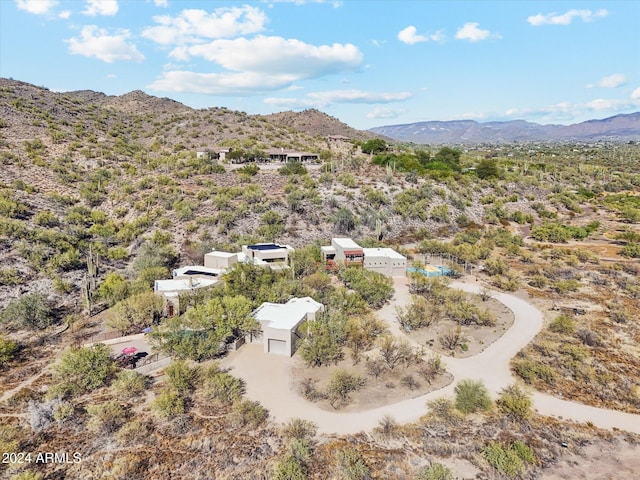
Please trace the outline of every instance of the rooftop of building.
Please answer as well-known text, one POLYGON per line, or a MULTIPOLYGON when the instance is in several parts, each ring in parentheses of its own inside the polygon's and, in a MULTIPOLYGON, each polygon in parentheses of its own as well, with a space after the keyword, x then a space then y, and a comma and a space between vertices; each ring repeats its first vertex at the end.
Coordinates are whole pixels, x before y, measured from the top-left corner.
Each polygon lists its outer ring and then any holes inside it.
POLYGON ((267 302, 264 303, 254 311, 254 318, 259 321, 268 322, 268 327, 279 329, 286 329, 290 330, 296 327, 305 317, 309 313, 315 313, 322 309, 323 305, 309 297, 303 297, 301 298, 293 298, 283 304, 279 304, 267 302))
POLYGON ((366 257, 383 257, 395 259, 402 259, 406 260, 406 257, 391 248, 385 247, 375 247, 373 248, 363 248, 364 256, 366 257))
POLYGON ((209 267, 201 266, 186 266, 173 270, 173 274, 174 278, 183 276, 200 275, 205 275, 215 277, 222 275, 225 271, 222 269, 218 269, 209 267))
POLYGON ((357 250, 362 248, 354 241, 350 238, 333 238, 331 243, 334 243, 343 249, 348 249, 357 250))
POLYGON ((181 278, 175 279, 156 280, 154 284, 154 290, 158 292, 171 292, 188 291, 199 288, 202 288, 214 285, 220 281, 218 279, 210 278, 181 278))
POLYGON ((225 252, 214 250, 204 255, 217 257, 222 258, 228 258, 232 257, 238 253, 235 253, 225 252))

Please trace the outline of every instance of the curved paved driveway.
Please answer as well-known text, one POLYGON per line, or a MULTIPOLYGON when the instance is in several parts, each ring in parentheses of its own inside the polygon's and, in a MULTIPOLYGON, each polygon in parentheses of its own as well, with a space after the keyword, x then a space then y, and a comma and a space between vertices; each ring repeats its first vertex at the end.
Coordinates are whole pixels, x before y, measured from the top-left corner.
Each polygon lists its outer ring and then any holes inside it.
MULTIPOLYGON (((285 422, 293 418, 302 418, 314 421, 322 433, 350 434, 374 428, 383 416, 389 415, 402 423, 415 421, 427 412, 425 401, 444 396, 452 396, 455 383, 463 378, 482 380, 494 397, 503 388, 515 381, 509 369, 509 360, 533 339, 542 326, 542 313, 527 302, 511 294, 499 293, 494 297, 513 311, 515 317, 513 326, 501 337, 479 354, 463 359, 445 358, 446 369, 456 377, 453 383, 442 389, 411 399, 361 412, 346 413, 326 411, 292 392, 290 371, 291 359, 274 355, 264 355, 261 345, 247 345, 223 360, 222 365, 232 369, 232 373, 247 381, 247 395, 250 399, 259 401, 268 409, 275 420, 285 422)), ((556 416, 580 422, 589 421, 601 428, 615 428, 640 433, 640 416, 616 411, 601 409, 559 399, 536 391, 533 395, 534 405, 539 414, 556 416)), ((394 278, 395 298, 378 313, 386 321, 394 334, 403 335, 395 318, 395 307, 406 305, 410 300, 406 278, 394 278)), ((475 293, 479 291, 479 285, 457 282, 451 286, 475 293)))

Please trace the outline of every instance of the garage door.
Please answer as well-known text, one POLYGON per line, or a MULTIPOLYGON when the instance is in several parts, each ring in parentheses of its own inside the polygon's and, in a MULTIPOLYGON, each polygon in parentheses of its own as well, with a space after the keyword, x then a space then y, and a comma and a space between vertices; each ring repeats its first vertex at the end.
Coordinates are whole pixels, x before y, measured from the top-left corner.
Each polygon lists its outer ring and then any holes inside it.
POLYGON ((286 341, 273 339, 268 339, 268 349, 269 353, 279 354, 284 355, 288 355, 287 346, 286 341))

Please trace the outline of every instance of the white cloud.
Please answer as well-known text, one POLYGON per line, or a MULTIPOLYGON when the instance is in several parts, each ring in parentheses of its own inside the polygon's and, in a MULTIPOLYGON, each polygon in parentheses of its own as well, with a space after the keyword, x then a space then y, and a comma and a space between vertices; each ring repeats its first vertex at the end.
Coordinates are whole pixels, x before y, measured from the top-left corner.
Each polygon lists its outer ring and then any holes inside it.
POLYGON ((139 52, 134 44, 127 42, 131 36, 128 30, 119 30, 114 34, 109 34, 106 29, 101 29, 94 25, 87 25, 82 28, 79 39, 75 37, 65 41, 69 44, 69 52, 73 54, 82 55, 88 57, 94 57, 108 63, 121 60, 132 61, 140 61, 144 60, 144 56, 139 52))
POLYGON ((567 25, 571 24, 574 18, 579 18, 584 22, 590 22, 598 18, 604 17, 608 15, 608 11, 605 9, 601 9, 595 12, 588 10, 583 10, 571 9, 564 13, 560 14, 554 12, 545 15, 539 14, 527 17, 527 21, 531 26, 554 25, 567 25))
POLYGON ((339 103, 363 103, 367 104, 380 103, 386 103, 406 100, 413 95, 409 92, 397 92, 393 93, 385 92, 370 92, 358 90, 333 90, 335 91, 315 92, 309 93, 308 97, 319 101, 326 104, 339 103))
POLYGON ((640 100, 640 87, 638 87, 631 93, 631 97, 629 98, 636 100, 640 100))
POLYGON ((201 73, 179 70, 166 72, 158 79, 147 87, 155 91, 205 94, 216 95, 246 95, 278 90, 291 84, 296 79, 285 75, 263 75, 252 72, 236 73, 201 73))
POLYGON ((440 43, 445 40, 445 36, 442 31, 438 31, 434 33, 427 35, 421 35, 417 34, 417 30, 415 26, 409 26, 402 30, 398 33, 397 38, 402 42, 409 45, 413 45, 417 43, 432 41, 440 43))
POLYGON ((85 9, 82 13, 89 16, 99 16, 97 15, 112 16, 118 12, 119 8, 118 0, 86 0, 87 5, 85 9))
POLYGON ((56 0, 16 0, 16 4, 18 8, 26 11, 33 14, 48 14, 59 2, 56 0))
POLYGON ((625 109, 628 104, 629 103, 615 99, 595 99, 585 104, 585 107, 590 110, 596 111, 605 110, 614 110, 618 108, 622 105, 624 105, 625 109))
POLYGON ((588 84, 587 88, 599 87, 606 88, 616 88, 626 84, 627 78, 625 74, 617 73, 619 74, 614 74, 604 77, 594 84, 588 84))
POLYGON ((396 109, 381 107, 376 107, 366 115, 367 118, 376 119, 390 119, 399 117, 399 116, 407 111, 403 109, 396 109))
POLYGON ((365 104, 388 103, 406 100, 413 95, 408 92, 371 92, 355 90, 334 90, 308 93, 304 98, 291 98, 273 97, 264 99, 264 103, 282 108, 325 108, 330 105, 338 103, 341 104, 365 104))
POLYGON ((339 0, 262 0, 263 3, 267 3, 271 4, 278 3, 293 3, 297 5, 303 5, 309 3, 331 3, 334 8, 338 8, 342 6, 343 2, 339 0))
POLYGON ((402 42, 406 44, 412 45, 417 43, 429 41, 426 36, 417 34, 417 30, 415 26, 409 26, 402 30, 398 33, 397 38, 402 42))
POLYGON ((458 114, 451 117, 452 120, 482 120, 488 118, 488 114, 484 112, 468 112, 466 113, 458 114))
POLYGON ((484 30, 479 28, 479 23, 475 22, 468 22, 458 29, 455 38, 459 40, 466 40, 472 42, 478 42, 487 39, 491 37, 496 38, 501 38, 500 34, 493 34, 488 30, 484 30))
POLYGON ((259 35, 251 39, 241 38, 230 40, 215 40, 207 44, 184 47, 172 52, 171 56, 181 59, 186 59, 191 56, 198 57, 217 63, 226 69, 234 71, 245 71, 265 74, 286 75, 296 79, 312 78, 354 69, 361 63, 363 56, 359 49, 351 44, 311 45, 295 39, 285 39, 281 37, 259 35))
POLYGON ((153 0, 155 6, 158 7, 166 8, 169 5, 168 0, 153 0))
POLYGON ((261 9, 245 5, 241 7, 227 7, 219 8, 210 13, 200 9, 186 9, 176 16, 164 15, 152 17, 154 21, 160 25, 144 28, 142 35, 158 43, 165 45, 178 45, 201 42, 212 39, 226 38, 256 33, 263 31, 268 18, 261 9))
POLYGON ((71 16, 71 11, 67 10, 65 10, 61 12, 60 13, 58 16, 59 18, 64 19, 69 19, 71 16))
POLYGON ((537 117, 547 121, 558 121, 567 120, 572 121, 576 118, 594 115, 601 115, 605 112, 612 115, 640 107, 640 87, 637 91, 637 97, 634 97, 635 91, 631 95, 631 99, 595 99, 587 102, 581 103, 562 102, 539 108, 527 109, 511 109, 505 112, 505 115, 509 117, 537 117))

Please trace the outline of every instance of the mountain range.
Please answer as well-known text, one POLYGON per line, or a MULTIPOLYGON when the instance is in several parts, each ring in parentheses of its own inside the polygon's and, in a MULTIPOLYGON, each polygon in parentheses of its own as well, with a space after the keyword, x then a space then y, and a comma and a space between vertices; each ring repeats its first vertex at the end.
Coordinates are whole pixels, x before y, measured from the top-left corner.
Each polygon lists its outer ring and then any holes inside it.
POLYGON ((640 140, 640 111, 629 114, 622 114, 603 119, 592 120, 570 125, 559 125, 553 124, 545 125, 519 120, 500 122, 479 122, 471 120, 443 121, 428 121, 405 124, 376 127, 369 130, 374 133, 392 138, 398 141, 420 144, 452 144, 529 142, 592 141, 633 141, 640 140))

